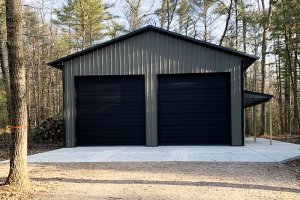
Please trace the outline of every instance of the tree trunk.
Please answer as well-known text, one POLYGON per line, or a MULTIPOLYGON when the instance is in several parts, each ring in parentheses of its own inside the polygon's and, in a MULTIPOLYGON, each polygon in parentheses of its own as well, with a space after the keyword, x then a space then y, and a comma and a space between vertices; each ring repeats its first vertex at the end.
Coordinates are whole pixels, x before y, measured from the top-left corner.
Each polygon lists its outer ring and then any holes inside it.
POLYGON ((11 125, 10 159, 10 169, 6 184, 21 188, 25 188, 29 186, 29 180, 27 172, 27 118, 26 85, 25 69, 23 55, 22 25, 22 0, 6 0, 6 13, 7 33, 9 72, 10 77, 11 101, 10 117, 11 125))
POLYGON ((172 4, 172 5, 171 7, 171 3, 170 0, 167 0, 167 30, 170 30, 171 27, 170 27, 174 17, 174 13, 175 14, 178 2, 178 0, 175 0, 172 4), (173 9, 172 7, 173 6, 173 9))
POLYGON ((298 127, 297 128, 297 132, 300 133, 300 120, 299 111, 298 94, 298 79, 297 66, 296 62, 300 60, 298 58, 297 47, 295 50, 295 56, 294 61, 295 59, 295 65, 293 69, 294 77, 294 92, 295 96, 294 97, 294 101, 295 105, 294 106, 295 111, 294 115, 295 113, 295 119, 296 117, 298 127))
POLYGON ((232 5, 232 0, 230 2, 229 10, 228 8, 228 13, 225 26, 223 33, 221 37, 219 45, 221 46, 226 35, 230 19, 231 15, 232 5))
POLYGON ((10 83, 9 78, 8 59, 8 55, 5 36, 6 36, 5 32, 1 26, 0 24, 0 66, 2 74, 2 78, 4 87, 6 94, 6 111, 9 115, 10 111, 10 86, 9 88, 10 83))
MULTIPOLYGON (((281 64, 281 60, 280 56, 278 56, 278 60, 277 62, 277 58, 275 55, 275 62, 277 77, 277 88, 279 112, 279 122, 280 128, 279 130, 281 135, 283 134, 285 130, 285 126, 283 116, 283 108, 282 91, 282 79, 281 64)), ((276 46, 276 42, 274 42, 274 47, 280 48, 279 47, 279 38, 278 36, 277 41, 278 44, 276 46)))
POLYGON ((238 48, 238 2, 239 1, 235 0, 235 41, 236 51, 238 48))
POLYGON ((290 113, 290 83, 289 68, 287 67, 285 67, 285 72, 284 77, 285 75, 284 84, 284 98, 285 102, 284 109, 284 119, 285 125, 286 131, 285 129, 285 134, 290 134, 291 132, 290 113))
MULTIPOLYGON (((250 109, 244 109, 245 113, 245 133, 249 135, 250 133, 250 128, 251 130, 250 123, 250 117, 251 119, 250 113, 250 109)), ((247 25, 245 17, 243 17, 243 50, 245 54, 247 50, 247 45, 246 41, 247 39, 246 34, 247 34, 246 30, 247 32, 246 25, 247 25)), ((247 89, 249 88, 248 84, 248 80, 247 71, 245 71, 244 74, 244 88, 247 89)))
POLYGON ((208 29, 208 6, 204 6, 204 12, 203 10, 204 14, 204 20, 203 18, 204 22, 204 41, 207 41, 208 39, 209 32, 208 29))
MULTIPOLYGON (((269 29, 271 17, 272 5, 272 0, 269 1, 269 6, 267 15, 264 22, 263 21, 263 26, 262 45, 262 52, 261 71, 261 92, 264 93, 265 91, 265 73, 266 63, 267 45, 267 37, 269 29)), ((260 134, 264 134, 265 132, 265 103, 261 104, 261 127, 260 134)), ((266 11, 264 3, 264 0, 262 0, 262 5, 264 13, 266 11)), ((262 14, 265 15, 265 13, 262 14)))
POLYGON ((9 90, 10 92, 9 85, 9 80, 8 63, 8 55, 6 43, 5 39, 5 35, 4 31, 1 26, 0 29, 0 63, 1 69, 3 76, 3 80, 4 86, 8 97, 9 95, 9 90))
POLYGON ((167 30, 171 29, 170 28, 170 20, 171 22, 170 17, 170 2, 171 1, 167 0, 167 30))
MULTIPOLYGON (((256 136, 257 128, 256 130, 257 125, 256 120, 257 114, 256 116, 257 110, 257 106, 253 106, 252 111, 252 128, 255 141, 256 140, 256 136)), ((256 62, 255 61, 253 68, 253 86, 252 90, 255 91, 257 90, 257 67, 258 63, 256 62)), ((258 45, 257 38, 254 38, 254 47, 255 55, 259 54, 258 53, 258 45)))
MULTIPOLYGON (((256 138, 257 133, 256 124, 257 124, 256 121, 257 114, 256 116, 257 111, 256 107, 258 106, 253 106, 252 111, 252 124, 253 134, 256 141, 256 138)), ((257 67, 255 62, 254 66, 253 83, 253 91, 256 91, 257 79, 256 80, 257 74, 257 67)))
MULTIPOLYGON (((286 62, 289 69, 290 75, 291 84, 293 93, 294 114, 294 118, 296 122, 297 131, 299 131, 300 120, 299 116, 298 99, 297 80, 297 73, 296 64, 293 68, 292 65, 291 54, 289 40, 290 39, 287 28, 288 29, 287 25, 284 25, 284 30, 285 44, 286 58, 287 62, 286 62)), ((284 15, 285 17, 285 14, 284 15)))
MULTIPOLYGON (((266 38, 267 32, 264 28, 263 32, 262 47, 262 53, 261 70, 261 92, 264 93, 265 91, 265 75, 266 53, 266 38)), ((261 105, 261 126, 260 133, 261 135, 265 133, 265 103, 264 103, 262 104, 261 105)))

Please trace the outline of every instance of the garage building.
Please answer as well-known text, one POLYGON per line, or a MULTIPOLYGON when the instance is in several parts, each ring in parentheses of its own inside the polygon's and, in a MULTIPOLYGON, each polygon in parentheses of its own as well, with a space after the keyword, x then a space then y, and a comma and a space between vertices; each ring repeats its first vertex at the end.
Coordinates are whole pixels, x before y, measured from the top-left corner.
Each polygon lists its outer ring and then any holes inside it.
POLYGON ((63 71, 64 98, 65 141, 67 147, 81 146, 134 145, 156 146, 164 145, 244 145, 243 120, 243 108, 267 101, 273 96, 243 90, 243 72, 258 58, 247 54, 151 26, 147 26, 107 42, 92 47, 49 63, 50 65, 63 71))

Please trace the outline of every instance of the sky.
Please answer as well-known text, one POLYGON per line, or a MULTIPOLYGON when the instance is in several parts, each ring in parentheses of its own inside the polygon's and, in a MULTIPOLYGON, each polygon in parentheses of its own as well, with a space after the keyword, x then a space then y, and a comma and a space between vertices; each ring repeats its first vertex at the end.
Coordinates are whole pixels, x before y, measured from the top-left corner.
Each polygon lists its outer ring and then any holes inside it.
MULTIPOLYGON (((125 5, 126 5, 125 0, 103 0, 104 3, 110 4, 114 4, 116 5, 112 8, 110 8, 111 13, 120 17, 119 19, 120 23, 126 23, 125 17, 125 13, 124 9, 125 5)), ((48 16, 50 13, 51 3, 53 8, 61 8, 65 0, 44 0, 45 4, 45 7, 48 8, 48 16)), ((143 4, 142 11, 149 11, 149 7, 152 5, 153 5, 151 10, 155 10, 159 5, 159 0, 143 0, 145 1, 143 4)), ((31 7, 40 7, 42 0, 23 0, 23 5, 31 7)))
MULTIPOLYGON (((23 0, 23 5, 26 5, 30 7, 34 7, 36 8, 41 7, 41 2, 45 1, 46 14, 45 18, 50 18, 50 13, 51 7, 54 8, 61 8, 65 0, 23 0)), ((124 26, 128 27, 128 24, 125 18, 125 11, 124 6, 125 8, 126 4, 125 0, 103 0, 104 3, 115 4, 114 8, 110 8, 110 12, 120 17, 120 18, 116 20, 121 24, 126 25, 124 26)), ((213 24, 213 26, 210 31, 213 39, 209 41, 216 44, 218 44, 220 38, 224 30, 225 24, 226 16, 222 16, 217 19, 213 24)), ((142 9, 142 13, 146 12, 144 11, 149 11, 149 13, 153 13, 153 11, 157 9, 160 5, 161 0, 141 0, 144 1, 142 9), (149 6, 150 8, 152 4, 153 5, 151 10, 149 10, 149 6)), ((154 20, 149 20, 151 21, 146 24, 156 25, 155 24, 154 20)), ((200 24, 198 32, 199 32, 203 31, 201 25, 202 24, 200 24)), ((256 0, 248 0, 248 2, 256 3, 256 0)), ((229 2, 229 0, 224 0, 224 2, 229 2)))
MULTIPOLYGON (((63 0, 23 0, 23 5, 28 5, 32 7, 40 7, 40 2, 44 1, 45 3, 45 7, 48 8, 48 14, 44 17, 49 18, 50 14, 51 3, 52 1, 53 8, 60 8, 65 1, 63 0)), ((125 0, 103 0, 104 3, 115 3, 115 7, 111 8, 111 12, 120 17, 118 20, 118 22, 125 25, 126 26, 128 25, 125 19, 124 7, 125 5, 125 0)), ((218 18, 216 22, 214 22, 214 26, 212 30, 212 34, 214 38, 211 42, 217 44, 218 44, 219 40, 220 39, 224 29, 225 25, 225 16, 218 18)), ((146 2, 144 4, 145 6, 141 9, 144 11, 148 11, 152 4, 154 2, 152 9, 152 12, 159 7, 160 1, 161 0, 144 0, 142 0, 146 2)), ((268 61, 272 63, 274 59, 271 55, 267 55, 268 61)), ((251 2, 256 4, 257 0, 248 0, 248 2, 251 2)), ((151 25, 155 25, 152 20, 151 25)), ((268 6, 268 3, 265 4, 268 6)), ((250 53, 251 55, 251 52, 247 52, 250 53)), ((223 0, 226 1, 228 0, 223 0)))
MULTIPOLYGON (((125 13, 124 7, 126 6, 125 0, 103 0, 104 3, 115 4, 114 8, 110 8, 111 13, 112 13, 120 17, 117 21, 122 24, 126 25, 127 26, 128 25, 126 20, 124 19, 126 18, 125 13)), ((160 0, 142 0, 144 1, 142 9, 142 13, 148 12, 149 13, 153 13, 160 5, 160 0)), ((51 2, 53 8, 58 8, 62 7, 62 6, 65 1, 63 0, 44 0, 45 4, 45 7, 48 8, 48 18, 50 14, 51 2)), ((41 7, 41 4, 42 0, 23 0, 23 5, 25 5, 31 7, 41 7)), ((220 28, 215 29, 213 30, 214 34, 221 35, 222 32, 220 28)), ((149 21, 148 24, 155 25, 154 19, 149 21)), ((220 25, 216 25, 216 27, 223 27, 223 24, 218 24, 220 25)))

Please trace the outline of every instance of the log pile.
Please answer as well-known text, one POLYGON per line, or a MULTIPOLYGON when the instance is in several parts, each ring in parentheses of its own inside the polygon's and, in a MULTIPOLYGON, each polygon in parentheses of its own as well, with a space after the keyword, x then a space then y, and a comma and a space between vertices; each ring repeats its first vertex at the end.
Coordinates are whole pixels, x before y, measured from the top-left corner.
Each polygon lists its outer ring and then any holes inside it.
POLYGON ((64 126, 63 119, 51 117, 42 122, 39 127, 35 130, 35 140, 38 141, 44 141, 57 142, 61 142, 63 139, 64 126))

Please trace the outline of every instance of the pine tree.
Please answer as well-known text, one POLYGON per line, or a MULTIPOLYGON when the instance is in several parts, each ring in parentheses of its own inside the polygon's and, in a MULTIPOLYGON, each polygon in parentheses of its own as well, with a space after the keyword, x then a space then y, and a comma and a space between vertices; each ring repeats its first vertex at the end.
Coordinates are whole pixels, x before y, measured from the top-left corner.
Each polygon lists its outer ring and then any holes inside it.
POLYGON ((191 14, 191 5, 190 5, 188 0, 182 0, 179 2, 179 6, 176 13, 177 13, 179 20, 178 19, 179 30, 178 32, 187 36, 189 35, 189 30, 192 25, 192 17, 190 16, 191 14))
POLYGON ((160 27, 169 30, 171 29, 171 25, 175 17, 176 11, 178 6, 179 0, 162 0, 160 8, 155 11, 156 16, 158 16, 160 24, 160 27))
POLYGON ((213 7, 216 2, 216 0, 194 0, 191 5, 192 7, 196 23, 199 22, 203 28, 204 30, 200 32, 204 32, 203 33, 201 37, 204 41, 209 41, 210 39, 211 34, 210 32, 210 28, 212 24, 215 20, 213 19, 215 18, 214 11, 213 7))
POLYGON ((10 84, 11 95, 10 96, 11 103, 10 111, 11 133, 10 156, 10 169, 6 184, 21 188, 25 188, 29 186, 29 180, 27 172, 27 110, 26 91, 25 70, 23 53, 22 28, 22 0, 6 0, 6 19, 7 31, 8 53, 10 84))
POLYGON ((97 41, 104 37, 104 30, 106 27, 103 21, 107 20, 108 16, 106 11, 109 7, 104 4, 102 0, 68 0, 66 4, 64 4, 61 10, 56 10, 57 16, 56 24, 60 25, 64 31, 67 31, 70 36, 69 40, 70 48, 72 48, 71 44, 75 43, 76 49, 83 49, 88 47, 92 45, 97 41))

